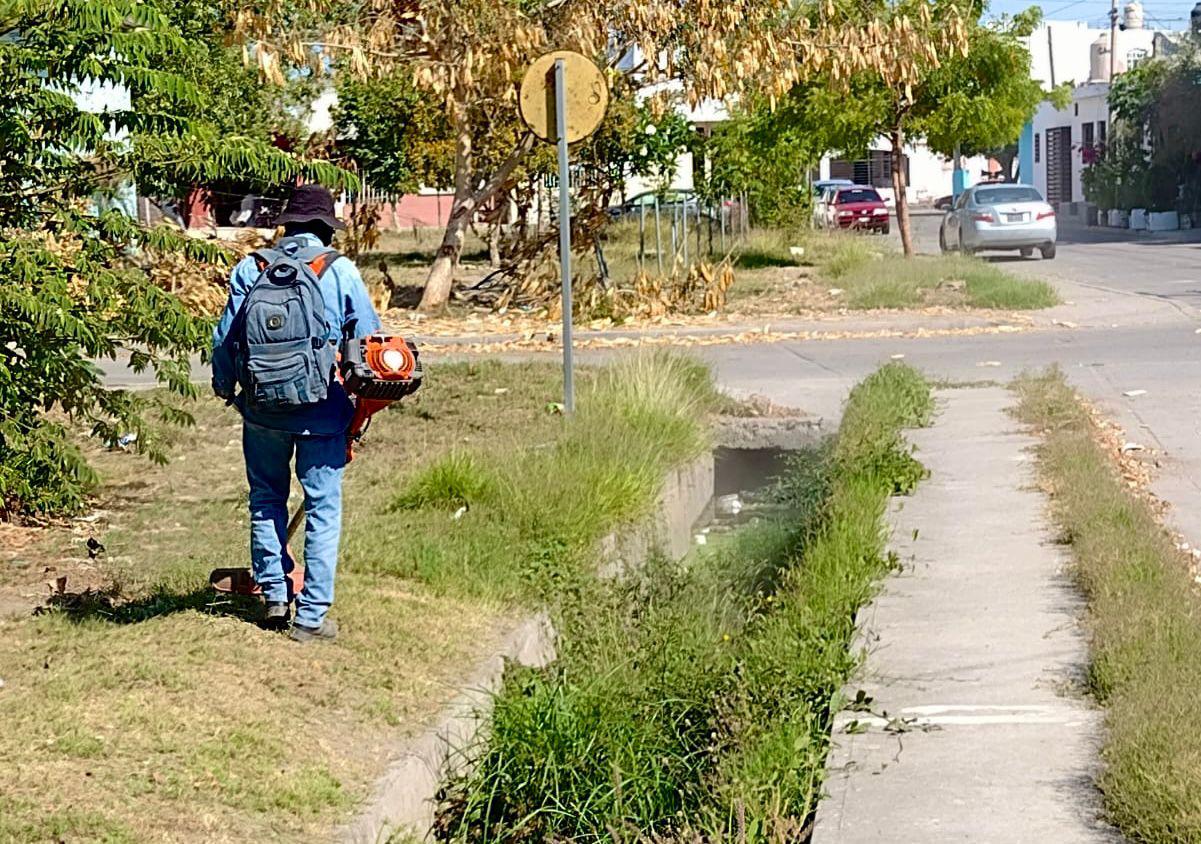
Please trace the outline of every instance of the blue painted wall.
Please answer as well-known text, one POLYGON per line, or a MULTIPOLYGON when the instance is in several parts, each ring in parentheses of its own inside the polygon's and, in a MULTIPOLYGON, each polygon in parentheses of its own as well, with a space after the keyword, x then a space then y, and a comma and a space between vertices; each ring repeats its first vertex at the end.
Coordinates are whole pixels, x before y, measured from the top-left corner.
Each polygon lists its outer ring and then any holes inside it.
POLYGON ((1026 184, 1034 184, 1034 132, 1032 122, 1027 122, 1019 138, 1019 151, 1018 158, 1020 171, 1019 180, 1026 184))

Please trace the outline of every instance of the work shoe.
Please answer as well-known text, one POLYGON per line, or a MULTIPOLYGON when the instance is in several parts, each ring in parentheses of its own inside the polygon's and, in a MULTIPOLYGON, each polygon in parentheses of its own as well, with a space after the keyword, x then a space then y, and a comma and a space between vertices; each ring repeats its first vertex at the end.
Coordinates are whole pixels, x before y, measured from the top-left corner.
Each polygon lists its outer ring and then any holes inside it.
POLYGON ((336 623, 330 619, 325 619, 320 626, 315 628, 293 623, 291 629, 290 638, 298 642, 331 641, 335 639, 338 631, 336 623))
POLYGON ((284 602, 267 601, 262 625, 265 629, 281 631, 286 629, 291 618, 291 612, 290 603, 284 602))

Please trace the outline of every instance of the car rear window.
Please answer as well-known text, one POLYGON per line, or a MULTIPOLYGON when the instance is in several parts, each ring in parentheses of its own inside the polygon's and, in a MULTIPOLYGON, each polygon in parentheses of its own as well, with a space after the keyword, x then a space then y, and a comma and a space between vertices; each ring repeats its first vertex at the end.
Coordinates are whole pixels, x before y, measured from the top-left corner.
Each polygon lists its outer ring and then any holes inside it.
POLYGON ((852 189, 848 190, 840 190, 838 194, 836 204, 867 202, 882 202, 881 198, 877 191, 870 189, 852 189))
POLYGON ((1007 203, 1034 202, 1043 202, 1043 197, 1035 188, 1020 186, 1011 186, 1007 187, 998 187, 976 191, 976 201, 980 204, 1007 203))

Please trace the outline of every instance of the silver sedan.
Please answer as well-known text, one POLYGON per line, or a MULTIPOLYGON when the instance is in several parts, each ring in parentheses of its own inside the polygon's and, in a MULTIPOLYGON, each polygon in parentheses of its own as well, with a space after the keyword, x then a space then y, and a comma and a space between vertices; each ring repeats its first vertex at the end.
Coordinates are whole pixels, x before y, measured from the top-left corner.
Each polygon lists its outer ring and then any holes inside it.
POLYGON ((1057 225, 1054 211, 1035 187, 1019 184, 980 184, 970 188, 960 195, 942 220, 939 233, 940 247, 945 252, 957 250, 966 255, 985 250, 1019 250, 1024 257, 1030 257, 1037 248, 1044 259, 1054 258, 1056 253, 1057 225))

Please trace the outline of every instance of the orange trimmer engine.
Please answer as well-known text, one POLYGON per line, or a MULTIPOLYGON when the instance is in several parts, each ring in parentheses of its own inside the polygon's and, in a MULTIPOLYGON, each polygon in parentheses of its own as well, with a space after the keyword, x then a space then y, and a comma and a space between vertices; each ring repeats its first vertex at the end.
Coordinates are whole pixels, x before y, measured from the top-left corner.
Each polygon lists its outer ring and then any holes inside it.
POLYGON ((372 415, 394 402, 412 394, 420 387, 423 373, 416 345, 400 336, 377 334, 344 341, 341 350, 339 369, 345 390, 355 401, 356 409, 348 433, 348 459, 353 459, 353 444, 359 441, 369 425, 372 415))

